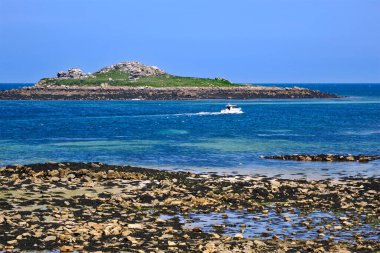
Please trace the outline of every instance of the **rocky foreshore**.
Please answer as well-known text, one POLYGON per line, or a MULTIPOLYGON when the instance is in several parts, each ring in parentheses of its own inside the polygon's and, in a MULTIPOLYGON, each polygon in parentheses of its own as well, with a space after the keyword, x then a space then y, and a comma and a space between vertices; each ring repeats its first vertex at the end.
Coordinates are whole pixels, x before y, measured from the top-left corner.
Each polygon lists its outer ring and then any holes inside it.
POLYGON ((58 250, 62 252, 122 252, 336 252, 375 252, 380 250, 379 234, 380 178, 349 178, 338 180, 295 180, 260 177, 207 175, 184 172, 172 172, 126 166, 115 166, 98 163, 50 163, 43 164, 21 165, 0 168, 0 252, 18 250, 25 251, 58 250), (195 215, 206 215, 211 224, 193 222, 193 226, 188 224, 195 215), (257 227, 261 226, 259 232, 248 234, 257 227), (243 222, 236 217, 244 217, 247 222, 243 222), (220 220, 215 219, 219 214, 220 220))
POLYGON ((19 89, 0 91, 0 100, 129 100, 133 99, 148 100, 184 100, 207 99, 247 99, 270 98, 286 99, 295 98, 338 98, 338 96, 316 90, 295 87, 291 88, 285 88, 261 86, 247 86, 227 87, 169 87, 165 88, 143 87, 84 87, 62 86, 40 87, 36 86, 19 89))
POLYGON ((292 154, 290 155, 283 155, 265 156, 261 156, 261 158, 269 159, 284 160, 305 161, 331 162, 361 162, 365 163, 370 161, 379 160, 380 160, 380 156, 378 154, 377 156, 373 155, 353 155, 349 154, 345 155, 333 154, 319 154, 315 155, 311 154, 292 154))

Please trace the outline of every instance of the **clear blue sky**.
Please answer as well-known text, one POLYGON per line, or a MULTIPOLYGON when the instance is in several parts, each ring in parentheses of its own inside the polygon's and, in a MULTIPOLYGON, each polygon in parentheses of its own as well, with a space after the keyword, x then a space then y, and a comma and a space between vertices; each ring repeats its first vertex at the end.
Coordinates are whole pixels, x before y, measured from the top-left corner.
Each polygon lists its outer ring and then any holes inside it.
POLYGON ((179 75, 209 77, 222 76, 236 82, 296 82, 380 82, 380 0, 236 0, 232 1, 216 0, 78 0, 0 0, 0 82, 36 82, 42 77, 53 76, 60 70, 65 70, 70 67, 78 67, 88 72, 92 72, 104 66, 122 61, 137 60, 149 65, 156 65, 170 73, 179 75))

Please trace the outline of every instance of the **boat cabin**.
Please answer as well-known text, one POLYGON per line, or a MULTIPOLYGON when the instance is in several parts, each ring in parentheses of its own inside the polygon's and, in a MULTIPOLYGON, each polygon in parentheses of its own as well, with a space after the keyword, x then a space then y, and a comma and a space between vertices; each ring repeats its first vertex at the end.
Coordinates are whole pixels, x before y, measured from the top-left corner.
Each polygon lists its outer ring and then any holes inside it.
POLYGON ((237 105, 229 104, 227 104, 226 107, 226 109, 230 110, 236 108, 238 108, 237 105))

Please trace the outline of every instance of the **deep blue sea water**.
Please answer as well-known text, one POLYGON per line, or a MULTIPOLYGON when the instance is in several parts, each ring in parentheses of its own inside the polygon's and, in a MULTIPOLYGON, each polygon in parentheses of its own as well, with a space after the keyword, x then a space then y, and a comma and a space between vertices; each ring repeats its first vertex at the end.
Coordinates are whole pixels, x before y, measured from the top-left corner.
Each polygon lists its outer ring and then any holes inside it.
MULTIPOLYGON (((371 162, 367 164, 351 163, 326 163, 279 161, 259 159, 260 155, 303 153, 325 153, 380 154, 380 84, 297 84, 297 86, 317 89, 349 97, 337 99, 265 100, 232 101, 242 107, 245 113, 240 115, 229 115, 217 114, 227 102, 226 100, 209 101, 0 101, 0 165, 53 161, 97 161, 115 164, 127 164, 169 169, 192 170, 204 172, 214 172, 248 174, 281 175, 285 177, 305 176, 313 178, 355 175, 380 176, 380 162, 371 162)), ((16 88, 27 84, 0 84, 0 89, 16 88)), ((288 84, 280 86, 294 86, 288 84)))

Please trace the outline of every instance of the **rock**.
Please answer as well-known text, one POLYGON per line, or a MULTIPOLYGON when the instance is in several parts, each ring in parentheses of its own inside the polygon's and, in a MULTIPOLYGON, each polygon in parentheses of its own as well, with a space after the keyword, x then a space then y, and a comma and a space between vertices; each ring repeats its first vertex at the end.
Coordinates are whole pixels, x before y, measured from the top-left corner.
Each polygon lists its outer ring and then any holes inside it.
POLYGON ((202 231, 200 227, 195 227, 191 230, 194 232, 202 232, 202 231))
POLYGON ((172 241, 168 241, 168 246, 176 246, 176 243, 172 241))
POLYGON ((212 236, 213 238, 218 239, 220 238, 220 235, 215 233, 213 233, 212 236))
POLYGON ((56 236, 48 236, 43 240, 47 242, 48 241, 55 241, 57 239, 56 236))
POLYGON ((167 73, 155 66, 148 66, 135 61, 131 62, 122 62, 103 68, 97 72, 96 73, 96 74, 101 73, 107 73, 111 71, 116 70, 124 72, 129 73, 129 79, 131 80, 135 80, 141 78, 139 77, 152 76, 160 76, 165 74, 167 73))
POLYGON ((281 183, 277 180, 274 179, 269 181, 271 184, 272 189, 276 189, 276 188, 280 187, 281 183))
POLYGON ((142 229, 145 227, 141 224, 129 224, 126 226, 130 229, 142 229))
POLYGON ((241 239, 245 238, 244 237, 242 234, 235 234, 234 238, 241 239))
POLYGON ((257 247, 266 247, 266 243, 262 242, 264 241, 257 240, 253 240, 253 244, 257 247))
POLYGON ((231 82, 226 79, 222 77, 216 77, 215 80, 222 81, 231 82))
POLYGON ((73 174, 68 174, 67 177, 69 179, 74 179, 76 176, 73 174))
POLYGON ((155 220, 155 222, 160 223, 166 223, 166 221, 162 219, 158 218, 155 220))
POLYGON ((127 236, 131 234, 132 232, 129 230, 126 230, 122 231, 121 235, 122 233, 122 236, 127 236))
POLYGON ((40 238, 42 236, 42 232, 38 231, 35 231, 33 237, 38 238, 40 238))
POLYGON ((354 225, 352 223, 347 221, 343 221, 342 224, 347 227, 351 227, 354 225))
POLYGON ((70 252, 74 251, 74 247, 73 246, 69 246, 65 245, 67 246, 62 246, 59 248, 61 252, 70 252))
POLYGON ((98 223, 90 222, 89 221, 88 225, 96 230, 102 230, 104 227, 104 225, 98 223))
POLYGON ((77 68, 69 68, 67 72, 61 71, 57 73, 57 78, 60 79, 79 79, 84 78, 95 77, 92 75, 87 73, 83 73, 81 69, 77 68))
POLYGON ((14 240, 7 241, 7 244, 12 245, 18 244, 16 243, 19 241, 15 240, 14 240))
POLYGON ((134 244, 138 244, 138 240, 137 242, 136 238, 129 236, 127 238, 130 242, 134 244))
POLYGON ((61 179, 58 177, 54 176, 50 178, 50 181, 55 182, 57 182, 61 179))
POLYGON ((102 232, 100 231, 92 230, 94 231, 90 231, 89 234, 95 236, 102 236, 102 232))
POLYGON ((315 248, 313 252, 320 253, 326 252, 325 248, 323 247, 318 247, 320 248, 315 248))

